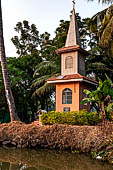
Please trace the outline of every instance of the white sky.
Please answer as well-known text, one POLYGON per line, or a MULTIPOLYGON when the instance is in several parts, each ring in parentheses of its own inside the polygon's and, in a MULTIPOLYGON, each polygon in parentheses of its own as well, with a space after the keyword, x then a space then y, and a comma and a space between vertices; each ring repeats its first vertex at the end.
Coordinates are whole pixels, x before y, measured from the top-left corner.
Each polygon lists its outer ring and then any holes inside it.
MULTIPOLYGON (((49 32, 52 36, 53 38, 55 29, 57 28, 61 19, 68 20, 70 19, 70 12, 72 9, 72 0, 2 0, 3 19, 4 29, 4 37, 5 41, 6 55, 9 56, 17 56, 15 46, 12 44, 11 39, 16 33, 14 30, 16 23, 20 21, 27 20, 32 24, 36 24, 37 28, 38 29, 40 33, 44 33, 45 31, 49 32)), ((108 5, 104 5, 98 4, 98 0, 93 1, 95 2, 89 2, 88 4, 87 0, 76 0, 76 12, 79 13, 82 18, 89 17, 93 16, 93 15, 102 10, 108 7, 108 5)))

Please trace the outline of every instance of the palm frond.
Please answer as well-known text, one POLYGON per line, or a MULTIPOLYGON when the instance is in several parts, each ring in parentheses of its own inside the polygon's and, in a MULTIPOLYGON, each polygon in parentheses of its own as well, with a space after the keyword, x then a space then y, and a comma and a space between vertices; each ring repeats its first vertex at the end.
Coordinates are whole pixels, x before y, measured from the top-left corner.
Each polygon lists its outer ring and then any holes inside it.
POLYGON ((101 33, 99 33, 100 35, 100 43, 103 47, 107 48, 105 47, 108 47, 111 42, 112 40, 113 42, 113 5, 111 5, 106 12, 106 16, 105 14, 104 18, 102 22, 102 27, 99 32, 101 33))
POLYGON ((104 48, 109 48, 105 50, 109 52, 106 53, 112 53, 113 50, 111 46, 112 45, 113 37, 113 5, 110 6, 110 7, 98 13, 91 18, 88 24, 91 32, 93 32, 97 33, 97 34, 99 38, 100 46, 104 48))
POLYGON ((44 84, 47 79, 51 77, 51 75, 47 75, 40 77, 34 80, 31 86, 31 88, 35 88, 40 86, 40 85, 44 84))
POLYGON ((103 10, 94 15, 89 21, 88 24, 90 28, 90 31, 93 32, 97 32, 100 27, 104 17, 108 8, 107 8, 103 10))
POLYGON ((52 66, 51 67, 53 67, 53 65, 57 65, 55 63, 55 61, 45 61, 41 62, 39 65, 38 64, 36 68, 39 72, 40 69, 42 69, 42 66, 44 68, 52 66))
POLYGON ((47 83, 46 83, 38 89, 33 93, 32 97, 39 96, 37 95, 43 96, 45 93, 48 94, 55 89, 55 86, 51 85, 47 83))
POLYGON ((54 89, 56 88, 52 85, 49 85, 46 81, 47 79, 55 77, 59 75, 59 73, 54 73, 56 74, 43 76, 43 80, 42 77, 38 78, 35 80, 34 79, 34 83, 31 85, 31 89, 32 88, 40 87, 37 89, 36 89, 32 96, 33 97, 37 95, 44 95, 45 93, 49 93, 50 92, 54 89))
POLYGON ((104 16, 104 20, 103 18, 102 25, 103 27, 106 26, 113 15, 113 5, 111 5, 106 11, 105 15, 104 16))
POLYGON ((34 73, 33 77, 37 76, 37 72, 38 73, 42 74, 48 72, 49 68, 50 70, 51 71, 56 69, 57 71, 57 66, 54 61, 44 61, 42 62, 36 67, 36 71, 34 73))
POLYGON ((113 39, 113 34, 112 36, 113 30, 113 17, 112 17, 109 23, 104 30, 100 39, 100 43, 104 48, 105 46, 105 48, 109 46, 110 41, 112 41, 113 39))
POLYGON ((100 62, 94 62, 96 63, 92 63, 92 67, 96 67, 98 69, 104 69, 105 68, 105 64, 100 62))
POLYGON ((107 65, 103 63, 99 62, 94 62, 96 63, 92 63, 91 66, 92 67, 97 69, 95 70, 100 70, 98 71, 102 70, 105 70, 111 72, 113 72, 112 67, 111 69, 107 67, 107 65))

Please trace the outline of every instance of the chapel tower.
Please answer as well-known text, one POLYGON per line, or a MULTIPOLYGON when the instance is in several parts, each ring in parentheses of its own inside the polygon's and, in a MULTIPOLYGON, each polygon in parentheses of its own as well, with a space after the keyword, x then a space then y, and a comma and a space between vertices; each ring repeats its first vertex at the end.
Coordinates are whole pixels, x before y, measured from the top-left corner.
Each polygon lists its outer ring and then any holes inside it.
POLYGON ((61 54, 61 74, 63 75, 74 74, 78 74, 78 73, 85 76, 85 58, 88 53, 84 50, 81 47, 79 32, 78 26, 75 14, 75 9, 73 8, 70 24, 69 28, 65 45, 65 47, 56 51, 59 54, 61 54))
POLYGON ((66 46, 57 50, 56 49, 56 53, 61 55, 61 75, 57 76, 58 77, 51 78, 47 80, 47 83, 56 85, 56 111, 62 112, 63 111, 78 111, 82 109, 86 109, 86 110, 90 111, 90 105, 88 104, 84 105, 80 104, 80 103, 84 97, 85 94, 83 92, 84 89, 89 89, 93 86, 97 85, 97 82, 85 76, 85 61, 86 57, 88 54, 88 52, 81 47, 79 31, 77 23, 77 21, 75 13, 75 9, 73 6, 73 9, 70 23, 66 41, 65 45, 66 46))

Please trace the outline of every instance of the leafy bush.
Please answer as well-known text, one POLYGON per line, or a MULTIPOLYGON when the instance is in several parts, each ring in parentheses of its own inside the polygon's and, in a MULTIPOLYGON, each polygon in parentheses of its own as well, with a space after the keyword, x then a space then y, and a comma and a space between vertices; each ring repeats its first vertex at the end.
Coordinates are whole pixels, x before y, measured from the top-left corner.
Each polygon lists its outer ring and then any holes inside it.
POLYGON ((111 111, 107 113, 106 116, 108 120, 113 122, 113 111, 111 111))
POLYGON ((101 119, 102 118, 98 116, 97 113, 98 112, 93 112, 89 113, 85 110, 82 110, 78 112, 74 111, 70 112, 57 112, 53 111, 48 113, 43 113, 41 117, 41 120, 42 124, 47 125, 60 124, 75 125, 95 125, 99 123, 101 119))

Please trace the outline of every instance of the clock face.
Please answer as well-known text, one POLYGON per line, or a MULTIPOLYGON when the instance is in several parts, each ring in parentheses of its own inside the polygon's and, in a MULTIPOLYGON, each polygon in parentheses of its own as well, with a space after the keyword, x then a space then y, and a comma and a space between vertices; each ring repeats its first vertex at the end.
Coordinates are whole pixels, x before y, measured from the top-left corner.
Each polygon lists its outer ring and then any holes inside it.
POLYGON ((65 63, 65 69, 68 69, 73 68, 73 57, 72 56, 68 56, 67 58, 66 56, 65 63))

